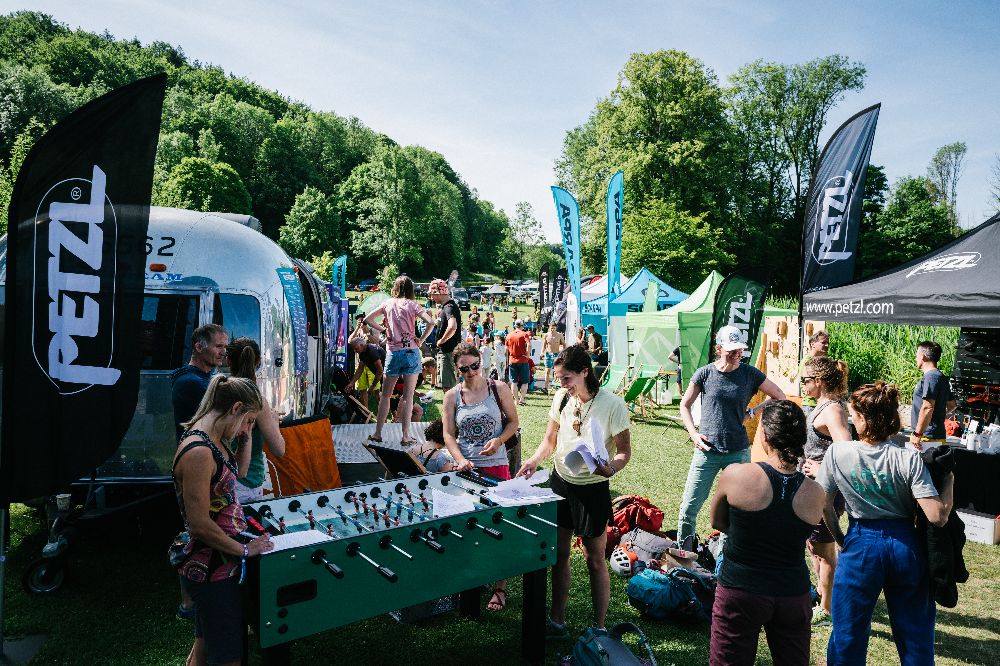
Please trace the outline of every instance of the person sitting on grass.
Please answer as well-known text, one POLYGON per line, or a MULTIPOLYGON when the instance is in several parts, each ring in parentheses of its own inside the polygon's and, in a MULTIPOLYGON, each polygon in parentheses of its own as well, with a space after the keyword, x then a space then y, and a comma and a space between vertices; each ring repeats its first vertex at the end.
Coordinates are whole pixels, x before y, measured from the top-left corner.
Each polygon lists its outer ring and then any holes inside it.
POLYGON ((768 401, 762 413, 763 447, 767 459, 761 462, 730 465, 721 474, 711 506, 712 526, 726 535, 712 615, 710 666, 752 666, 756 660, 759 635, 763 626, 774 663, 805 666, 809 661, 811 621, 810 576, 804 559, 805 541, 823 515, 825 494, 819 485, 797 470, 806 440, 806 420, 799 405, 787 400, 768 401))
POLYGON ((447 449, 444 438, 442 420, 439 418, 429 423, 424 431, 425 443, 412 446, 407 450, 414 455, 429 473, 455 471, 457 467, 453 458, 447 449))

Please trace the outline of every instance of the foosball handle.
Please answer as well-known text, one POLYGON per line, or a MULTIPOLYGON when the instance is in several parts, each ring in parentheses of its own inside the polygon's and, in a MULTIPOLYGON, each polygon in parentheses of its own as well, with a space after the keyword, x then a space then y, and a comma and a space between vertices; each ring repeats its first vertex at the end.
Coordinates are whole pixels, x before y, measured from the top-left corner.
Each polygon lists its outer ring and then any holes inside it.
POLYGON ((324 550, 321 549, 314 552, 311 557, 311 561, 315 564, 322 564, 325 569, 337 579, 344 579, 344 571, 336 565, 326 559, 326 554, 324 550))
POLYGON ((390 582, 396 582, 398 579, 398 575, 391 570, 384 566, 378 566, 376 571, 390 582))
POLYGON ((445 549, 443 545, 434 540, 428 539, 425 542, 428 547, 435 552, 440 554, 444 553, 445 549))
POLYGON ((503 539, 503 534, 498 530, 488 527, 482 527, 484 533, 493 538, 499 540, 503 539))

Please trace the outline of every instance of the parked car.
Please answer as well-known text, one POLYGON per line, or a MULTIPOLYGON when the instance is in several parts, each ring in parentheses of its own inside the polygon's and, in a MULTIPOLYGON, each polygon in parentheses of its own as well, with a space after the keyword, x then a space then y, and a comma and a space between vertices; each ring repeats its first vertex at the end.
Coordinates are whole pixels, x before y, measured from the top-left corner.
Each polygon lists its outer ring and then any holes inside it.
POLYGON ((452 293, 452 297, 457 303, 462 310, 470 310, 469 292, 464 288, 459 287, 457 288, 453 288, 452 293))
POLYGON ((359 291, 368 291, 372 290, 372 288, 377 286, 378 284, 377 280, 371 279, 367 279, 361 281, 358 286, 359 291))

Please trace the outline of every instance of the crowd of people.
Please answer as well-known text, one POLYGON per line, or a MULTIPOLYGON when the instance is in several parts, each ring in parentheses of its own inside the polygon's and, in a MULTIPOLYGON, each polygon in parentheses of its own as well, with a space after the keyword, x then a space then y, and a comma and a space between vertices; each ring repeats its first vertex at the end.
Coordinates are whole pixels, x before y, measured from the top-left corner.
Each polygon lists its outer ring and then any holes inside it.
MULTIPOLYGON (((822 330, 810 338, 810 353, 800 366, 802 405, 792 402, 765 374, 743 361, 748 348, 739 329, 726 325, 715 334, 714 360, 693 373, 680 405, 681 417, 695 448, 680 502, 676 536, 686 546, 695 540, 697 517, 718 479, 710 507, 711 526, 725 534, 712 617, 710 662, 720 664, 754 664, 760 630, 765 630, 774 663, 808 664, 811 627, 833 623, 826 659, 831 664, 864 664, 875 601, 883 592, 902 664, 932 664, 935 614, 927 563, 914 520, 921 511, 931 525, 945 525, 952 507, 952 476, 935 486, 918 450, 944 438, 944 416, 953 406, 947 380, 936 367, 942 351, 933 341, 919 344, 914 358, 923 375, 914 392, 910 449, 889 442, 900 429, 898 391, 884 382, 866 384, 847 396, 847 367, 828 356, 829 338, 822 330), (760 414, 763 460, 752 464, 745 421, 760 414), (806 553, 815 571, 818 602, 814 607, 806 553), (696 424, 692 407, 700 399, 700 421, 696 424), (845 535, 839 521, 846 510, 849 525, 845 535), (758 392, 765 400, 750 406, 758 392)), ((606 555, 607 528, 612 516, 610 480, 629 464, 632 448, 628 407, 619 395, 601 388, 594 361, 602 346, 599 334, 589 329, 571 346, 553 324, 541 335, 545 388, 555 385, 542 442, 522 464, 508 455, 521 430, 519 412, 535 373, 529 349, 534 334, 517 318, 509 331, 499 331, 492 313, 473 310, 466 325, 445 281, 434 280, 427 291, 434 310, 418 305, 408 276, 396 279, 389 299, 364 317, 348 341, 357 363, 346 390, 359 392, 366 406, 370 392, 378 392, 377 420, 370 440, 380 442, 391 407, 401 427, 402 441, 429 472, 478 469, 498 479, 532 475, 551 458, 551 489, 560 496, 548 636, 567 636, 566 609, 571 587, 570 544, 578 536, 586 559, 595 628, 605 625, 611 590, 606 555), (410 424, 422 417, 413 393, 426 376, 444 391, 440 419, 427 424, 423 443, 417 443, 410 424), (593 472, 567 466, 566 454, 595 431, 604 439, 594 443, 601 455, 593 472)), ((254 341, 240 337, 230 343, 224 329, 212 324, 194 331, 191 360, 172 376, 179 446, 174 460, 175 486, 187 536, 170 549, 182 583, 179 616, 195 620, 196 637, 188 663, 236 663, 241 659, 243 622, 238 586, 248 559, 271 548, 268 537, 245 540, 241 502, 258 500, 264 480, 263 443, 275 457, 285 453, 277 413, 266 403, 255 381, 262 354, 254 341), (212 373, 227 364, 232 374, 212 373)), ((506 606, 506 581, 496 581, 487 608, 498 612, 506 606)))

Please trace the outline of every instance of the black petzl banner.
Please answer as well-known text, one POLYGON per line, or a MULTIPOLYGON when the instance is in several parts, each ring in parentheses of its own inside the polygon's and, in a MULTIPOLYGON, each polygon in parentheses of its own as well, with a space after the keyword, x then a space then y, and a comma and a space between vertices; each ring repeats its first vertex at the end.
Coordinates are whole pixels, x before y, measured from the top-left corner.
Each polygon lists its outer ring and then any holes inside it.
POLYGON ((803 229, 803 266, 800 293, 804 294, 845 284, 852 282, 862 211, 864 184, 880 108, 877 104, 860 112, 841 125, 826 144, 811 180, 803 229))
POLYGON ((767 272, 757 269, 747 269, 732 273, 723 280, 716 292, 710 336, 710 348, 714 347, 716 334, 723 326, 734 326, 740 341, 747 345, 747 350, 744 354, 744 358, 749 357, 754 347, 763 315, 764 304, 770 285, 770 277, 767 272))
POLYGON ((556 322, 558 332, 565 333, 566 304, 566 299, 569 283, 568 270, 564 267, 557 271, 553 282, 550 314, 547 323, 556 322))
POLYGON ((549 275, 550 267, 548 261, 540 267, 538 276, 539 322, 539 327, 544 328, 547 324, 547 307, 551 301, 549 297, 549 275))
POLYGON ((153 170, 167 76, 157 75, 115 90, 79 108, 44 135, 27 155, 14 188, 8 218, 3 399, 3 436, 0 445, 0 487, 4 501, 21 501, 58 492, 105 461, 119 446, 135 411, 139 382, 145 253, 153 170))

